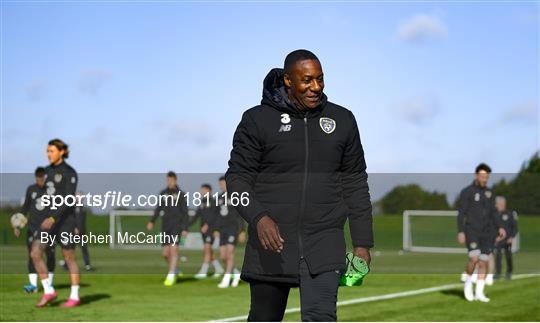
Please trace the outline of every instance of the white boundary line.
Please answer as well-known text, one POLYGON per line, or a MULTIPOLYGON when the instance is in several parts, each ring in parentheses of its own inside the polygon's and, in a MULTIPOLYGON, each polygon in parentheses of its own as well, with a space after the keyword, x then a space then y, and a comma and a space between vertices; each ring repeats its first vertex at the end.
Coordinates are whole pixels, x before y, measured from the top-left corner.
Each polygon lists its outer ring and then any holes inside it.
MULTIPOLYGON (((341 301, 337 302, 337 306, 344 306, 354 304, 370 302, 391 299, 412 296, 434 292, 439 291, 452 289, 463 286, 463 283, 457 283, 453 284, 449 284, 414 290, 374 296, 353 299, 341 301)), ((244 321, 247 319, 247 315, 240 316, 226 318, 210 321, 213 322, 227 322, 244 321)), ((533 273, 527 274, 514 275, 512 279, 522 279, 534 277, 539 277, 540 273, 533 273)), ((300 307, 286 309, 285 314, 296 313, 300 312, 300 307)))

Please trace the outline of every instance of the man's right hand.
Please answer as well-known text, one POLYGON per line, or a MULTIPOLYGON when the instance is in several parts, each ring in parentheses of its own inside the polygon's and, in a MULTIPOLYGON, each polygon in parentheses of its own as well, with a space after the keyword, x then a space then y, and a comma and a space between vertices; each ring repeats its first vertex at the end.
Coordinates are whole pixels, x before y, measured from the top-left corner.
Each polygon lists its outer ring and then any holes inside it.
POLYGON ((148 231, 149 231, 153 230, 154 226, 154 223, 152 222, 148 222, 146 227, 148 231))
POLYGON ((201 226, 201 232, 204 234, 206 234, 208 230, 208 224, 203 224, 205 225, 201 226))
POLYGON ((20 235, 20 230, 17 228, 12 229, 14 230, 14 235, 18 238, 20 235))
POLYGON ((269 250, 274 251, 280 253, 283 249, 283 245, 284 241, 279 233, 279 229, 277 225, 268 215, 262 216, 256 224, 258 237, 261 244, 265 250, 269 250))
POLYGON ((458 242, 461 244, 465 244, 466 241, 464 232, 459 232, 457 238, 458 242))
POLYGON ((48 217, 50 218, 46 218, 41 224, 41 229, 47 231, 51 229, 55 221, 53 217, 48 217))

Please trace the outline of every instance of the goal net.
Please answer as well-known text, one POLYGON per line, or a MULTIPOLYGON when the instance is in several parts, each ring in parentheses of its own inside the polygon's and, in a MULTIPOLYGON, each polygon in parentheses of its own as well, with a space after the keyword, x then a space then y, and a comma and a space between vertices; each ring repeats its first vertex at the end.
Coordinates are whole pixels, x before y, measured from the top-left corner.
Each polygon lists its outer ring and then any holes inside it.
MULTIPOLYGON (((148 223, 153 215, 153 210, 112 210, 109 214, 109 233, 112 238, 109 242, 110 249, 157 249, 161 248, 161 243, 139 243, 135 242, 131 243, 118 237, 124 237, 127 235, 136 235, 143 231, 147 235, 158 235, 161 231, 161 216, 155 222, 153 230, 147 231, 146 227, 148 223)), ((189 232, 185 238, 182 238, 181 248, 185 250, 202 250, 204 244, 200 232, 189 232)), ((219 238, 214 240, 213 248, 219 248, 219 238)))
MULTIPOLYGON (((407 251, 416 252, 451 253, 466 253, 467 249, 462 245, 457 242, 457 211, 425 210, 407 210, 403 212, 403 250, 407 251)), ((519 235, 518 233, 512 246, 512 251, 516 253, 519 249, 519 235)))

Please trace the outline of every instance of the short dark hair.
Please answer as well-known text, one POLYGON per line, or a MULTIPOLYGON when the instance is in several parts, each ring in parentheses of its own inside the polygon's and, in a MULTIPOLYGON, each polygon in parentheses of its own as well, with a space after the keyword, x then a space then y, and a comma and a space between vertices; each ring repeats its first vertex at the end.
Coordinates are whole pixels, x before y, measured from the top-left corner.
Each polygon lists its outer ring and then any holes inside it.
POLYGON ((315 54, 308 50, 303 49, 299 49, 289 53, 286 57, 284 63, 284 69, 285 73, 286 73, 292 69, 295 64, 299 61, 308 60, 315 60, 319 61, 318 57, 315 54))
POLYGON ((54 146, 59 150, 64 151, 63 158, 66 159, 69 157, 69 151, 68 146, 63 140, 57 138, 50 140, 48 143, 49 146, 54 146))
POLYGON ((219 181, 225 181, 225 176, 220 176, 219 179, 219 181))
POLYGON ((212 186, 210 184, 206 183, 205 183, 201 185, 201 188, 205 188, 209 190, 210 191, 212 191, 212 186))
POLYGON ((167 177, 171 177, 176 179, 177 177, 176 173, 174 171, 170 171, 167 173, 167 177))
POLYGON ((491 168, 485 163, 480 163, 475 169, 475 173, 479 173, 480 171, 484 171, 488 173, 488 174, 492 172, 491 168))
POLYGON ((35 177, 44 177, 46 172, 44 167, 37 167, 35 170, 34 175, 35 173, 35 177))

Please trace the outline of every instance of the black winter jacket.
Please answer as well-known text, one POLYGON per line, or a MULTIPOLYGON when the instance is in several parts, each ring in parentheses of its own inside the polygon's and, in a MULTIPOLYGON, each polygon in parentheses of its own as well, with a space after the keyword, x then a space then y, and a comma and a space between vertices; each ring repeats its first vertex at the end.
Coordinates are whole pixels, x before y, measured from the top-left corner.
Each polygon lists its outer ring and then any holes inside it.
POLYGON ((239 204, 236 208, 249 225, 249 237, 244 257, 242 277, 246 281, 260 280, 298 283, 298 269, 300 260, 304 258, 312 275, 332 270, 344 270, 346 246, 344 236, 344 224, 348 218, 354 247, 373 247, 371 206, 364 155, 355 118, 349 110, 327 101, 324 95, 322 103, 318 108, 302 111, 289 101, 283 82, 283 70, 273 68, 265 78, 261 105, 245 111, 234 135, 233 146, 226 178, 229 192, 249 192, 249 203, 246 207, 239 204), (255 223, 264 215, 269 215, 277 224, 284 241, 284 250, 280 253, 264 250, 258 239, 255 223))

